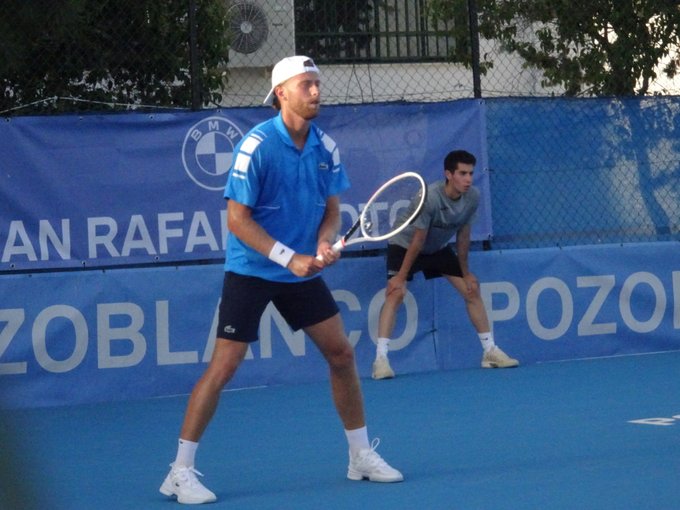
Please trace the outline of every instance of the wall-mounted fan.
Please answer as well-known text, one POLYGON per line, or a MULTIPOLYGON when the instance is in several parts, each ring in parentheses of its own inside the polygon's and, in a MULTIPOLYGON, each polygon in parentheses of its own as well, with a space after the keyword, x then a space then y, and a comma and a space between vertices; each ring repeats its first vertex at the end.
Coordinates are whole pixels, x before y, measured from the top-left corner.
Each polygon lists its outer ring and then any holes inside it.
POLYGON ((267 15, 263 9, 256 3, 248 1, 239 1, 231 4, 228 11, 229 29, 232 37, 231 50, 244 54, 250 54, 255 52, 263 46, 269 34, 269 21, 267 15))
POLYGON ((283 57, 295 55, 295 38, 294 5, 293 0, 223 0, 228 2, 227 17, 227 29, 231 43, 228 66, 233 69, 240 68, 252 68, 271 67, 283 57))

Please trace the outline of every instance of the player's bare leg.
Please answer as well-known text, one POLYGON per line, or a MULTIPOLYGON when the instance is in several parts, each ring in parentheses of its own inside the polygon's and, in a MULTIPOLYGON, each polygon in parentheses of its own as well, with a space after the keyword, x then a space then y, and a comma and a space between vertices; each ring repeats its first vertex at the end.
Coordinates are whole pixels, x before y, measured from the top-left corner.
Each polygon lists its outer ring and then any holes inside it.
POLYGON ((248 344, 217 338, 215 348, 210 364, 195 386, 190 397, 180 435, 177 456, 159 491, 166 496, 176 497, 178 502, 186 504, 198 504, 214 502, 217 498, 215 494, 204 486, 196 477, 202 474, 194 467, 196 450, 201 437, 216 410, 222 389, 233 376, 247 351, 248 344))
POLYGON ((384 303, 379 316, 378 335, 378 344, 376 350, 376 356, 372 368, 372 377, 375 379, 386 379, 394 377, 395 374, 389 363, 388 354, 388 346, 395 324, 398 311, 403 301, 406 290, 404 288, 393 291, 386 295, 384 303))
POLYGON ((364 403, 354 356, 354 351, 346 336, 340 315, 336 315, 305 330, 328 362, 333 399, 338 413, 345 429, 349 445, 349 463, 347 477, 352 480, 361 480, 366 479, 376 482, 398 482, 403 480, 403 475, 384 461, 380 455, 375 451, 379 443, 378 438, 369 444, 364 412, 364 403))
POLYGON ((446 276, 447 279, 463 298, 465 302, 468 315, 472 324, 479 336, 484 352, 481 364, 482 368, 509 368, 518 366, 519 362, 505 354, 495 343, 493 333, 491 332, 487 314, 479 289, 479 285, 474 285, 469 288, 463 277, 446 276))
POLYGON ((330 378, 333 400, 342 422, 347 430, 357 429, 365 426, 363 402, 359 379, 355 364, 354 351, 345 334, 339 313, 328 319, 305 329, 305 331, 319 349, 328 363, 330 372, 330 378))
POLYGON ((217 407, 221 393, 225 385, 230 381, 247 352, 248 344, 244 342, 237 342, 218 338, 215 343, 215 347, 210 364, 202 376, 193 388, 182 427, 180 437, 190 441, 198 442, 214 413, 217 407))
POLYGON ((395 291, 385 297, 385 301, 382 307, 379 318, 378 336, 390 338, 395 324, 397 312, 403 301, 405 292, 395 291))
POLYGON ((465 302, 467 312, 473 326, 478 333, 488 332, 490 330, 487 313, 477 284, 470 289, 468 289, 467 285, 463 278, 452 276, 446 276, 447 279, 463 298, 465 302))

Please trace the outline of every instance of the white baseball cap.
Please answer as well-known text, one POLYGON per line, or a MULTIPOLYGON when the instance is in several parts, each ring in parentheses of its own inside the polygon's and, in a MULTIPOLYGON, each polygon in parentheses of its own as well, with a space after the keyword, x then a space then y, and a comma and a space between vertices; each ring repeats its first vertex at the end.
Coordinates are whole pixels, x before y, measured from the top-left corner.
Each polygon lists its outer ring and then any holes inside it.
POLYGON ((295 76, 309 72, 320 74, 319 70, 312 59, 303 55, 283 58, 273 68, 271 81, 272 85, 271 89, 262 104, 272 104, 274 97, 274 89, 279 85, 291 78, 295 76))

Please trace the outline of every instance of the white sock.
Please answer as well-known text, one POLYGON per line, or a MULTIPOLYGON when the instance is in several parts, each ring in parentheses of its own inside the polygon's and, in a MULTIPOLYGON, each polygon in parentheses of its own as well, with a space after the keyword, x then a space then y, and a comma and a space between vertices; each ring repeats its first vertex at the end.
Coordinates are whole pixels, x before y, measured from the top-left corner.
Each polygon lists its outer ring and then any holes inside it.
POLYGON ((177 466, 193 467, 195 464, 195 457, 196 451, 198 447, 198 443, 184 440, 180 438, 178 442, 178 447, 176 459, 174 465, 177 466))
POLYGON ((350 454, 356 454, 359 450, 366 449, 370 448, 370 444, 368 438, 367 427, 365 426, 357 429, 349 430, 345 429, 345 432, 349 445, 350 454))
POLYGON ((389 347, 388 347, 390 340, 389 338, 381 337, 377 339, 376 357, 385 357, 388 355, 389 347))
POLYGON ((495 346, 494 338, 492 332, 488 332, 484 333, 479 333, 478 335, 483 348, 484 352, 488 352, 492 350, 495 346))

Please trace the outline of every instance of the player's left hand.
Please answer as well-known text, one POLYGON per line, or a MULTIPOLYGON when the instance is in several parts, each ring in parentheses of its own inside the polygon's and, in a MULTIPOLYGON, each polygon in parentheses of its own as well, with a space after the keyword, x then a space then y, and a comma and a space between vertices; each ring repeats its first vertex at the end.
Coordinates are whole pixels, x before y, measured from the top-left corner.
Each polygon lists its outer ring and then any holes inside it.
POLYGON ((321 258, 324 266, 328 266, 333 264, 339 260, 341 255, 340 252, 335 252, 332 248, 332 244, 326 241, 321 241, 317 247, 317 256, 321 258))
POLYGON ((294 275, 301 277, 310 277, 320 272, 324 266, 322 262, 311 256, 298 253, 295 253, 292 258, 287 267, 294 275))

